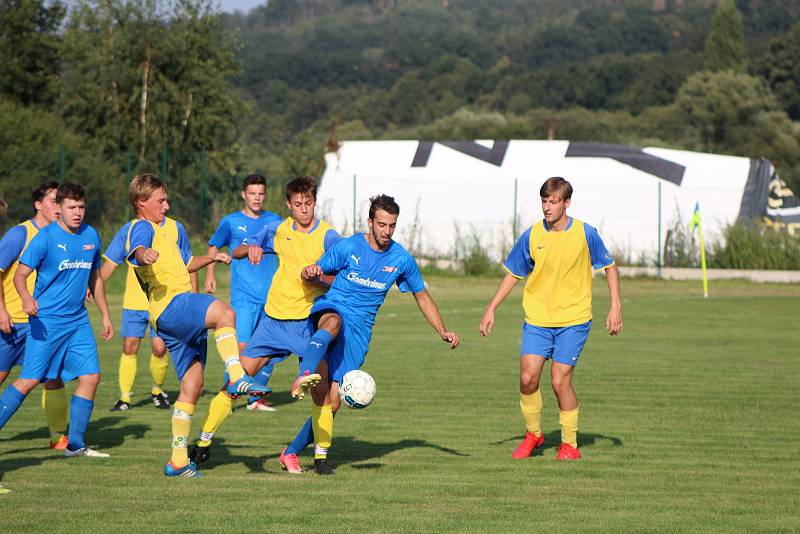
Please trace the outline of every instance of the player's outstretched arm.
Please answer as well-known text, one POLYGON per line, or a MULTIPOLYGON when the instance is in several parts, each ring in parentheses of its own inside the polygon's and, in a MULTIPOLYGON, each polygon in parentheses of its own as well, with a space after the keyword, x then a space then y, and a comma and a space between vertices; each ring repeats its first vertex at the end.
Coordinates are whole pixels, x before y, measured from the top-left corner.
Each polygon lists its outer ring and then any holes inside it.
POLYGON ((623 328, 621 301, 621 296, 619 274, 617 266, 615 264, 605 269, 605 273, 611 301, 610 309, 606 321, 606 328, 610 335, 616 335, 622 332, 623 328))
POLYGON ((187 266, 187 270, 191 273, 195 272, 213 263, 221 263, 230 264, 232 260, 228 254, 222 253, 217 253, 212 256, 207 255, 192 257, 187 266))
POLYGON ((102 318, 103 329, 100 336, 107 341, 111 339, 114 333, 104 289, 104 282, 102 275, 98 275, 98 271, 95 270, 90 273, 89 282, 89 288, 96 304, 101 314, 102 318))
POLYGON ((496 309, 507 297, 516 285, 519 279, 514 276, 510 273, 507 273, 500 283, 494 295, 490 301, 480 321, 479 330, 482 336, 486 336, 493 331, 495 320, 494 313, 496 309))
POLYGON ((432 297, 427 290, 423 290, 414 294, 414 297, 421 312, 428 322, 437 332, 443 341, 450 343, 450 348, 454 349, 459 345, 460 341, 457 333, 453 332, 447 330, 437 306, 432 297))
POLYGON ((38 315, 38 304, 27 289, 27 279, 32 272, 31 268, 24 264, 19 263, 13 279, 14 286, 21 298, 23 309, 27 315, 32 316, 38 315))
MULTIPOLYGON (((216 264, 212 263, 207 266, 204 288, 205 291, 210 294, 215 294, 217 287, 215 276, 215 265, 216 264)), ((218 250, 216 246, 212 245, 208 247, 207 254, 209 256, 213 256, 217 254, 218 250)))

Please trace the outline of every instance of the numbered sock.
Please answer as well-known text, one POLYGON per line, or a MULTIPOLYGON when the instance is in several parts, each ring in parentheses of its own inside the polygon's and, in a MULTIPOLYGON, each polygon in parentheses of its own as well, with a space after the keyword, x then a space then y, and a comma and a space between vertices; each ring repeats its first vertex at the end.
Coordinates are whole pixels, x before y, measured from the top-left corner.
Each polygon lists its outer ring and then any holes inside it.
POLYGON ((302 355, 302 359, 300 367, 300 374, 302 375, 307 371, 312 374, 316 372, 317 367, 324 357, 327 352, 328 347, 333 337, 327 330, 320 329, 312 336, 305 350, 302 355))
POLYGON ((136 354, 130 354, 122 353, 119 362, 119 374, 120 400, 130 403, 137 370, 137 359, 136 354))
POLYGON ((216 347, 220 357, 224 363, 231 382, 235 382, 241 378, 245 374, 240 362, 237 336, 234 327, 222 327, 215 330, 215 337, 216 347))
POLYGON ((201 430, 200 439, 197 446, 206 447, 210 445, 214 436, 231 414, 236 401, 221 391, 212 399, 209 409, 209 413, 204 422, 201 430))
POLYGON ((519 403, 521 412, 526 426, 527 431, 536 435, 541 435, 541 416, 543 403, 542 398, 541 391, 537 390, 534 394, 520 394, 520 399, 519 403))
POLYGON ((559 420, 561 428, 561 437, 562 443, 566 443, 577 449, 577 436, 579 412, 579 406, 574 409, 572 410, 559 410, 559 420))
POLYGON ((171 461, 174 467, 179 468, 185 466, 189 463, 188 454, 188 438, 191 430, 191 426, 195 405, 180 401, 175 403, 172 420, 172 433, 173 437, 172 446, 172 454, 171 461))
POLYGON ((314 437, 311 416, 305 422, 298 433, 286 449, 286 454, 298 454, 314 442, 314 437))
POLYGON ((8 421, 20 407, 25 398, 25 395, 15 388, 13 384, 10 384, 0 397, 0 429, 2 429, 8 421))
POLYGON ((169 367, 169 360, 166 354, 161 357, 151 354, 149 364, 149 368, 152 379, 151 395, 157 395, 163 392, 163 385, 166 379, 166 375, 169 367))
POLYGON ((85 447, 84 436, 90 420, 94 404, 92 400, 81 397, 77 395, 73 395, 70 404, 70 421, 68 435, 68 449, 74 451, 85 447))
POLYGON ((314 404, 312 407, 312 428, 315 441, 315 459, 323 459, 327 457, 327 453, 332 443, 333 421, 332 405, 318 406, 314 404))
POLYGON ((65 388, 62 387, 58 389, 50 390, 43 388, 42 393, 42 408, 45 414, 50 434, 50 439, 52 443, 58 442, 67 431, 68 406, 65 388))

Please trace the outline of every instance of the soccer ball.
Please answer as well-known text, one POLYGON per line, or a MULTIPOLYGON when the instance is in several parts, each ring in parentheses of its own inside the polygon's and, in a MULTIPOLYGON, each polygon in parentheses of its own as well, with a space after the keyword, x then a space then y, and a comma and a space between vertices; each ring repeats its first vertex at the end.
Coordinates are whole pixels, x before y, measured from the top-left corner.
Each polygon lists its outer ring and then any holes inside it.
POLYGON ((366 372, 359 370, 354 370, 346 373, 342 379, 338 391, 338 396, 341 402, 350 408, 357 409, 361 409, 365 408, 374 400, 376 392, 376 385, 374 379, 366 372))

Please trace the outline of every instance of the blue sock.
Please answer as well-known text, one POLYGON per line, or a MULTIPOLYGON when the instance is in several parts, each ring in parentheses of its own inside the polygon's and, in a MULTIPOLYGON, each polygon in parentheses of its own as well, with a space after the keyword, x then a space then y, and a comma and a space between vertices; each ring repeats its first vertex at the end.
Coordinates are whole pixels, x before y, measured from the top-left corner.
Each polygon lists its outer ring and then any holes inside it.
POLYGON ((325 356, 329 345, 333 337, 327 330, 320 329, 312 336, 306 349, 302 355, 302 360, 300 370, 301 375, 307 371, 314 374, 320 362, 325 356))
POLYGON ((94 405, 93 401, 74 395, 73 395, 70 405, 70 419, 68 435, 68 449, 74 451, 85 447, 84 436, 90 420, 94 405))
POLYGON ((286 454, 298 454, 303 451, 306 447, 314 442, 311 418, 309 417, 305 422, 301 429, 286 449, 286 454))
MULTIPOLYGON (((272 375, 272 372, 274 368, 274 361, 272 358, 269 363, 262 368, 253 378, 256 383, 266 387, 272 375)), ((248 405, 256 402, 262 397, 256 396, 250 396, 248 400, 248 405)))
POLYGON ((0 429, 2 429, 18 409, 26 397, 25 395, 15 388, 13 384, 10 384, 0 397, 0 429))

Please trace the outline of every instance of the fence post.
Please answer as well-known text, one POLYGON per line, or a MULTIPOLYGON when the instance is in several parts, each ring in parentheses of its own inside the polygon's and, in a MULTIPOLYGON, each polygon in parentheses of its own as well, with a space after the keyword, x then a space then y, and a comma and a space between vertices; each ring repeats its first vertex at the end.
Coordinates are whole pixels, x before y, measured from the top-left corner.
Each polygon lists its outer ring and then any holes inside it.
POLYGON ((514 183, 514 194, 513 217, 513 228, 512 232, 513 236, 513 242, 516 243, 517 239, 517 233, 518 225, 517 220, 518 212, 517 214, 518 204, 518 178, 515 178, 514 183))
POLYGON ((662 228, 662 182, 660 178, 658 180, 658 243, 657 274, 660 279, 662 275, 662 228))
POLYGON ((356 195, 357 191, 357 176, 355 173, 353 176, 353 234, 355 235, 357 232, 357 199, 356 195))

